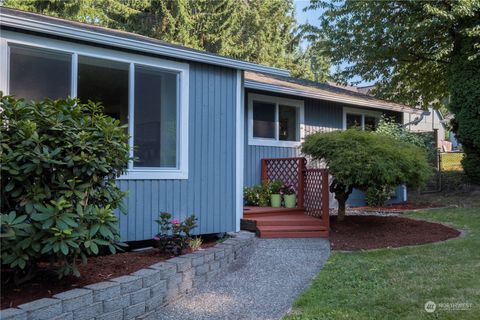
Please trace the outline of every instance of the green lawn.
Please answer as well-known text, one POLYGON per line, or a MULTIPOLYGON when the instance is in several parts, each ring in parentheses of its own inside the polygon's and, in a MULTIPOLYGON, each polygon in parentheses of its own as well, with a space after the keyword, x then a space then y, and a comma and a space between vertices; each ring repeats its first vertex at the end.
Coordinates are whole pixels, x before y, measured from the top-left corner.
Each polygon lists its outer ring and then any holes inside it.
POLYGON ((325 266, 309 288, 295 301, 292 313, 284 319, 454 319, 480 319, 480 208, 472 209, 447 209, 417 212, 409 215, 413 217, 443 222, 466 231, 465 237, 454 239, 441 243, 393 249, 384 249, 360 252, 333 252, 325 266), (445 303, 472 303, 469 311, 447 311, 445 303), (423 307, 428 300, 437 303, 437 310, 433 313, 427 313, 423 307))

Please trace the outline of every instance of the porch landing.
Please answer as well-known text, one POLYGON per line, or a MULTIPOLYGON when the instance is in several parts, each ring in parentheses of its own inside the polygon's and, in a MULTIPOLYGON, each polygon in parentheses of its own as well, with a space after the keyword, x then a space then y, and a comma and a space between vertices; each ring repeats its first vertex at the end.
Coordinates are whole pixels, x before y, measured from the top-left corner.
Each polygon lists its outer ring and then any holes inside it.
POLYGON ((244 209, 244 216, 241 222, 241 229, 245 230, 254 231, 261 238, 328 238, 328 222, 326 226, 322 219, 306 215, 304 208, 293 208, 295 209, 283 208, 261 207, 246 206, 244 209))

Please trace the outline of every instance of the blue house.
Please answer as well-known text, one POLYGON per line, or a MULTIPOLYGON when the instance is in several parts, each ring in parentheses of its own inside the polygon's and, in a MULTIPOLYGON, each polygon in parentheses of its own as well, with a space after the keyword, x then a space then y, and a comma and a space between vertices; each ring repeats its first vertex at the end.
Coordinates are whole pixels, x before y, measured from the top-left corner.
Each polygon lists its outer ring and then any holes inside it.
MULTIPOLYGON (((239 230, 243 211, 243 186, 260 183, 260 159, 266 158, 299 156, 298 147, 305 135, 313 132, 344 129, 357 124, 365 129, 374 128, 382 112, 395 117, 402 123, 404 113, 414 114, 419 111, 404 106, 380 100, 339 87, 290 78, 287 71, 212 54, 129 33, 1 7, 0 14, 1 37, 0 42, 0 90, 7 94, 31 99, 75 97, 103 102, 107 114, 128 125, 133 156, 140 160, 129 164, 128 173, 117 181, 121 189, 129 192, 126 202, 129 214, 120 216, 121 235, 124 241, 148 239, 158 230, 154 221, 160 211, 172 212, 179 219, 194 213, 199 219, 197 233, 202 234, 239 230)), ((361 203, 361 194, 352 199, 361 203)))

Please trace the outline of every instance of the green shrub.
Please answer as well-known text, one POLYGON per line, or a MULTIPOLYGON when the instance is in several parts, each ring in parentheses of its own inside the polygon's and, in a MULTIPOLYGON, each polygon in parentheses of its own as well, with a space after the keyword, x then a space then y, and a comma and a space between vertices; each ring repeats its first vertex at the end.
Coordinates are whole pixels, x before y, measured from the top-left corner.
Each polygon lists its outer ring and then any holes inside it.
POLYGON ((389 186, 380 186, 378 187, 369 187, 365 192, 365 201, 367 205, 372 206, 382 206, 385 202, 386 201, 390 199, 395 190, 393 187, 389 186))
POLYGON ((411 187, 417 187, 426 183, 431 173, 425 151, 410 143, 403 142, 391 137, 370 132, 351 129, 351 130, 322 133, 317 133, 307 136, 302 146, 302 152, 316 160, 322 160, 327 164, 329 172, 333 177, 329 190, 334 193, 339 205, 338 216, 341 221, 345 213, 345 204, 354 187, 364 192, 371 188, 379 190, 388 187, 394 188, 399 185, 406 184, 411 187))
POLYGON ((58 271, 60 277, 72 273, 79 277, 77 265, 80 260, 86 263, 88 255, 97 255, 104 246, 114 253, 119 247, 118 221, 113 211, 120 206, 125 193, 121 192, 115 183, 115 178, 125 172, 129 158, 128 136, 124 127, 120 126, 119 121, 103 115, 101 106, 92 102, 84 104, 74 99, 31 102, 0 94, 2 163, 1 178, 2 182, 1 203, 1 263, 15 269, 17 278, 33 272, 38 261, 50 261, 58 271))

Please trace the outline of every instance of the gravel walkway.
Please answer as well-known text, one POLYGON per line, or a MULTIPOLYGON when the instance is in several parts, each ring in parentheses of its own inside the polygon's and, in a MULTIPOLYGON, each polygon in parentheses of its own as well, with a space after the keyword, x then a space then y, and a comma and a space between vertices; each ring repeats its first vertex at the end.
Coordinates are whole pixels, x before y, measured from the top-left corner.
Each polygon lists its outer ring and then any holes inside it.
POLYGON ((193 292, 167 306, 157 313, 157 319, 180 319, 184 320, 193 319, 278 319, 288 312, 294 299, 307 287, 312 279, 320 270, 330 254, 330 247, 327 239, 256 239, 255 249, 249 258, 231 267, 227 272, 193 292))

